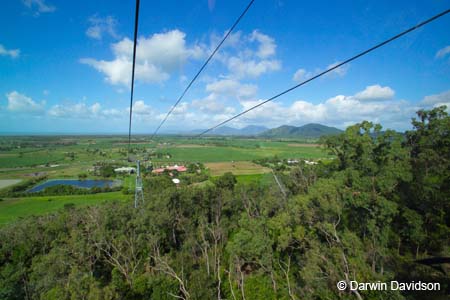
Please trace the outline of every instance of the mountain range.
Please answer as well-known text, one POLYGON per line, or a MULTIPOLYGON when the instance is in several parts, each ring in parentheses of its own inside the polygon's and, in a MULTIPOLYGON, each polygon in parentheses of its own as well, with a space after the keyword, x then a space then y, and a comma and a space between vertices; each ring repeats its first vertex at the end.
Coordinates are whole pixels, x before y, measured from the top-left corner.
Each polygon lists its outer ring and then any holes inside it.
MULTIPOLYGON (((257 136, 271 138, 318 138, 324 135, 330 135, 342 133, 342 130, 336 128, 314 123, 310 123, 299 127, 286 125, 283 125, 279 127, 270 129, 264 126, 250 125, 239 129, 231 127, 225 126, 220 127, 208 133, 208 135, 240 136, 257 136)), ((205 130, 198 129, 190 132, 192 134, 199 134, 205 130)))
POLYGON ((288 138, 295 138, 299 137, 310 138, 318 138, 325 135, 333 135, 338 134, 342 132, 342 130, 336 128, 314 123, 310 123, 299 127, 285 125, 265 131, 258 135, 264 137, 277 138, 281 137, 288 138))

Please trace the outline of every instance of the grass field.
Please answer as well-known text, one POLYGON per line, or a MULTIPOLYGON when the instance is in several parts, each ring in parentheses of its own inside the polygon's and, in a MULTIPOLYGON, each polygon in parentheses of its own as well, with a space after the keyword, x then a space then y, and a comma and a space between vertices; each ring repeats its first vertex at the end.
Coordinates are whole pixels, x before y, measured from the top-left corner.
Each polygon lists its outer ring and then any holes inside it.
POLYGON ((61 209, 66 204, 72 203, 76 206, 94 205, 108 201, 118 200, 119 201, 126 201, 130 199, 131 195, 125 195, 120 192, 112 192, 110 193, 104 193, 84 195, 56 196, 32 197, 5 199, 0 202, 0 226, 12 222, 18 218, 33 215, 40 215, 61 209))
MULTIPOLYGON (((147 136, 135 136, 132 141, 132 158, 142 160, 145 166, 151 164, 155 167, 174 164, 204 163, 213 178, 228 172, 235 174, 239 183, 257 182, 259 184, 273 182, 269 169, 251 162, 256 159, 275 157, 283 159, 330 159, 330 155, 311 140, 278 140, 247 138, 215 137, 197 138, 178 136, 161 136, 151 142, 147 136)), ((0 189, 15 184, 21 180, 27 181, 45 175, 48 179, 77 178, 82 174, 93 179, 101 179, 88 171, 96 164, 112 164, 116 166, 135 166, 134 162, 127 161, 127 136, 0 136, 0 189)), ((29 215, 42 214, 63 208, 66 203, 73 203, 78 206, 93 204, 116 199, 122 201, 132 197, 118 192, 89 195, 13 198, 4 199, 0 203, 0 224, 4 224, 29 215)), ((134 187, 134 177, 122 177, 124 187, 128 187, 132 191, 134 187)), ((201 184, 213 184, 210 180, 201 184)))
POLYGON ((245 162, 230 162, 208 163, 204 164, 209 170, 211 176, 217 176, 222 175, 225 173, 230 172, 236 175, 245 175, 258 174, 269 173, 270 169, 261 166, 253 163, 243 161, 245 162))
POLYGON ((242 183, 246 184, 251 183, 256 183, 264 185, 267 184, 274 182, 273 175, 270 173, 265 173, 263 174, 257 174, 241 175, 237 175, 236 178, 238 183, 242 183))
POLYGON ((17 184, 18 183, 22 181, 19 179, 0 179, 0 189, 17 184))

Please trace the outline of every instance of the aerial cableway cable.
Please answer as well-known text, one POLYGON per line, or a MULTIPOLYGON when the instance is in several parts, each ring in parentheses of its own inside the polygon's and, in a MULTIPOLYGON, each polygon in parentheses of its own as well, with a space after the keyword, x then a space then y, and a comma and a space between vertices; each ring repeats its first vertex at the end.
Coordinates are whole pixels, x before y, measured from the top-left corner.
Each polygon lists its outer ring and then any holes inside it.
POLYGON ((137 40, 138 28, 139 8, 140 4, 140 0, 136 0, 135 18, 134 35, 133 55, 132 64, 131 86, 130 101, 129 125, 128 142, 128 160, 130 160, 131 135, 132 115, 133 100, 134 92, 134 84, 135 70, 136 50, 137 40))
POLYGON ((251 0, 248 4, 245 9, 234 23, 214 50, 187 86, 181 95, 165 116, 164 118, 158 126, 155 131, 151 137, 153 139, 159 130, 169 117, 176 107, 181 101, 187 92, 213 57, 237 25, 247 12, 252 5, 255 0, 251 0))
POLYGON ((199 137, 229 122, 255 109, 284 95, 332 71, 375 50, 405 35, 435 20, 445 15, 450 12, 450 8, 444 11, 396 35, 348 59, 318 74, 278 94, 258 104, 235 115, 204 131, 195 137, 199 137))

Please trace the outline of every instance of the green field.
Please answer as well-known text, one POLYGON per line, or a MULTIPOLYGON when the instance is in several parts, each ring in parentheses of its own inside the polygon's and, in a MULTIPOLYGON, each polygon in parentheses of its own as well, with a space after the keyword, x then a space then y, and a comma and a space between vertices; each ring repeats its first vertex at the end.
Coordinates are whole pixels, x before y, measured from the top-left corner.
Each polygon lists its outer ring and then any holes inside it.
POLYGON ((274 179, 273 180, 273 176, 271 173, 267 173, 265 174, 261 174, 241 175, 237 175, 236 178, 238 183, 245 183, 243 184, 254 183, 265 184, 272 183, 274 179))
POLYGON ((126 201, 130 199, 130 195, 125 195, 120 192, 112 192, 110 193, 106 193, 86 195, 55 196, 33 197, 6 199, 0 202, 0 226, 18 219, 18 218, 33 215, 40 215, 61 209, 67 204, 73 204, 77 206, 95 205, 107 201, 126 201))
MULTIPOLYGON (((167 136, 151 141, 145 136, 135 136, 132 141, 132 160, 139 159, 144 167, 151 165, 155 167, 177 164, 204 163, 209 176, 219 176, 227 172, 232 172, 240 183, 262 182, 271 182, 271 169, 255 164, 253 160, 276 157, 283 159, 306 159, 310 160, 329 159, 330 155, 316 144, 305 144, 305 140, 273 140, 249 138, 209 137, 200 139, 180 136, 167 136)), ((134 166, 135 162, 128 162, 127 136, 1 136, 0 141, 0 181, 0 193, 19 180, 25 183, 43 176, 49 179, 76 178, 81 175, 94 179, 100 179, 98 174, 92 173, 93 166, 97 164, 110 164, 116 166, 134 166)), ((54 211, 63 208, 65 204, 88 205, 116 199, 121 201, 131 198, 119 192, 88 195, 37 197, 15 198, 5 197, 0 203, 0 224, 8 223, 20 217, 54 211)), ((133 191, 134 185, 134 176, 120 176, 124 186, 133 191)), ((197 184, 208 184, 209 180, 196 183, 197 184)))

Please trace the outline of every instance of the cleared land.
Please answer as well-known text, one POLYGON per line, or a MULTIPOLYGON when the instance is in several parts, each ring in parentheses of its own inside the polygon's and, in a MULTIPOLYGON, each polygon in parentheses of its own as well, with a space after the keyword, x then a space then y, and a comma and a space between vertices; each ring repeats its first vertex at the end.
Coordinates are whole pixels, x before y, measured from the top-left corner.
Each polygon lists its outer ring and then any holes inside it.
POLYGON ((217 176, 222 175, 228 172, 230 172, 236 175, 243 175, 260 174, 269 173, 270 169, 256 164, 251 162, 222 162, 218 163, 206 163, 205 165, 210 171, 210 176, 217 176))
POLYGON ((292 147, 318 147, 321 145, 317 144, 313 144, 297 143, 288 143, 287 146, 292 147))
POLYGON ((0 179, 0 189, 10 186, 14 185, 22 181, 21 179, 0 179))
MULTIPOLYGON (((281 159, 304 159, 313 160, 330 158, 329 154, 315 144, 309 144, 302 140, 280 140, 220 137, 195 138, 178 136, 159 137, 151 142, 147 136, 134 136, 132 143, 133 158, 141 160, 143 166, 154 166, 196 163, 204 163, 209 170, 209 175, 215 177, 230 171, 237 176, 238 182, 243 183, 257 182, 259 184, 269 183, 272 179, 269 168, 263 167, 252 162, 257 159, 277 157, 281 159)), ((128 136, 0 136, 0 191, 7 191, 8 187, 21 181, 26 182, 45 175, 49 179, 76 179, 81 175, 89 179, 101 179, 92 170, 94 165, 135 166, 135 162, 128 162, 127 146, 128 136)), ((106 201, 117 200, 124 201, 132 197, 119 192, 87 195, 11 198, 7 196, 0 196, 0 224, 8 223, 20 217, 36 214, 42 214, 63 208, 65 204, 72 203, 76 205, 95 205, 106 201)), ((133 190, 134 176, 121 176, 125 186, 133 190)), ((213 184, 209 180, 197 184, 213 184)))

